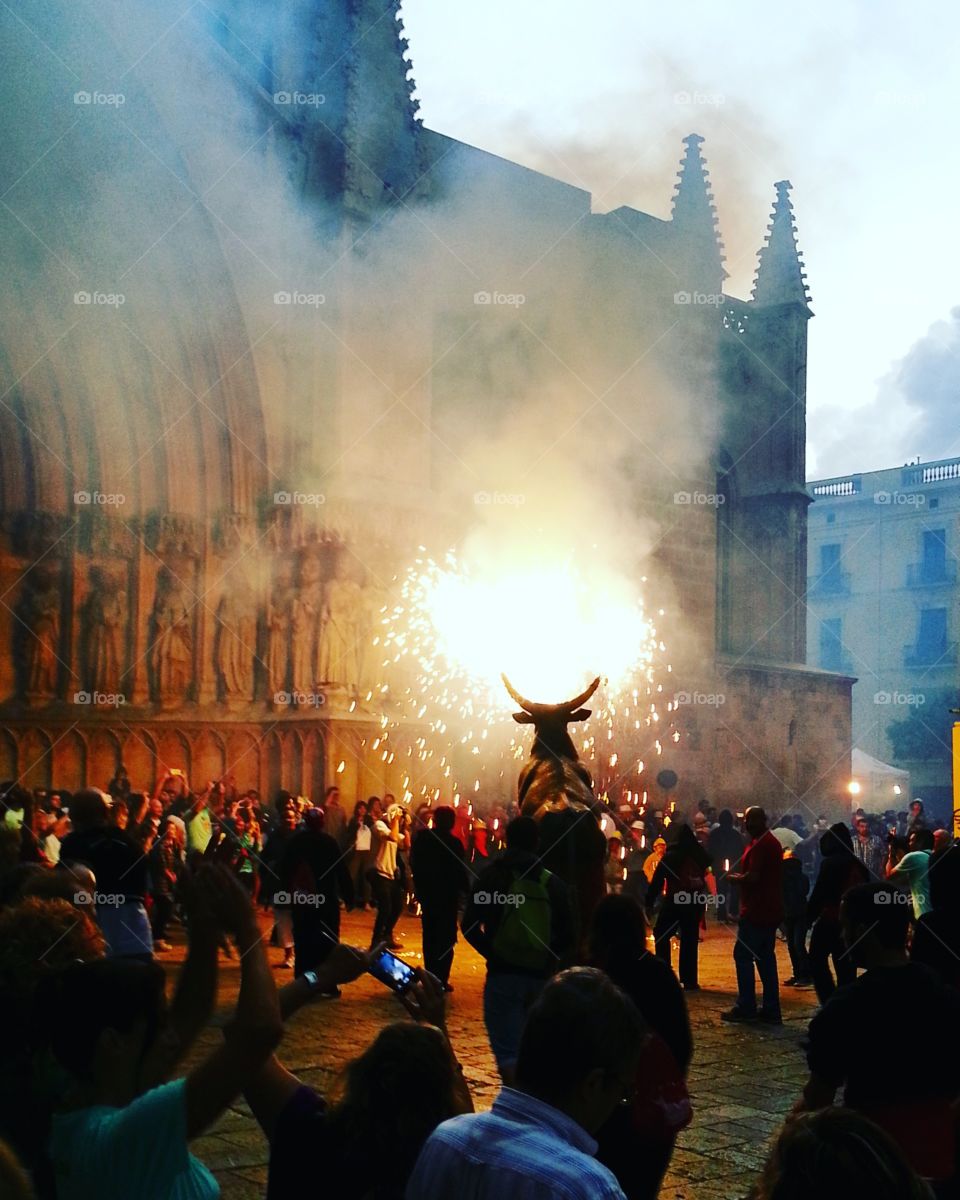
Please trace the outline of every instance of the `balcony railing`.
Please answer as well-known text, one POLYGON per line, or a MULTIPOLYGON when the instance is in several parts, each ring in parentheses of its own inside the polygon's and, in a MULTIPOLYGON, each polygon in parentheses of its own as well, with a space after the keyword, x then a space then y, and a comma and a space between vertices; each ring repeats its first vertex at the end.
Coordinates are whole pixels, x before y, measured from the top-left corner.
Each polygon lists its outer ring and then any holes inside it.
POLYGON ((924 562, 909 564, 907 568, 907 585, 911 587, 923 587, 957 583, 957 563, 955 559, 949 559, 943 562, 924 562))
POLYGON ((815 497, 836 497, 858 495, 861 491, 861 475, 848 476, 820 481, 811 486, 811 491, 815 497))
POLYGON ((834 569, 830 569, 812 578, 808 586, 809 594, 817 596, 846 596, 850 594, 850 572, 834 569))
POLYGON ((945 481, 960 480, 960 458, 948 460, 942 460, 932 463, 915 465, 903 468, 901 477, 903 486, 912 486, 945 481))
POLYGON ((936 648, 919 647, 913 644, 905 646, 903 653, 904 666, 910 668, 924 667, 928 668, 954 666, 957 661, 957 643, 951 643, 944 647, 936 648))

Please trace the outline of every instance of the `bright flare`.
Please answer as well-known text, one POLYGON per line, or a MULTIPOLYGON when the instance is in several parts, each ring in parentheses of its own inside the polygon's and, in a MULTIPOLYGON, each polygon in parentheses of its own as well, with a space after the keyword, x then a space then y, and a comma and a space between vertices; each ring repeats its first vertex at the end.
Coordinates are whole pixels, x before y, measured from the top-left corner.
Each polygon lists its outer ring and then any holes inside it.
POLYGON ((673 730, 670 713, 662 723, 657 706, 664 689, 657 677, 670 672, 663 645, 643 610, 638 592, 621 577, 592 561, 586 571, 569 562, 507 560, 503 567, 468 570, 450 552, 441 566, 423 553, 400 582, 400 601, 384 609, 374 645, 383 656, 383 677, 376 691, 390 704, 394 717, 381 717, 381 740, 386 741, 414 726, 423 731, 402 753, 419 778, 403 783, 425 799, 454 796, 471 783, 474 794, 482 792, 484 807, 512 791, 517 761, 525 757, 528 739, 508 717, 515 707, 499 678, 503 670, 522 694, 541 702, 567 700, 598 674, 605 680, 590 704, 592 718, 574 731, 578 749, 593 773, 596 792, 615 802, 640 803, 644 759, 662 754, 662 735, 673 730))
POLYGON ((469 678, 492 698, 501 697, 500 708, 510 708, 499 677, 504 671, 521 693, 539 702, 560 702, 577 693, 594 675, 601 674, 615 691, 651 660, 657 642, 636 594, 621 579, 588 578, 571 562, 515 565, 498 574, 471 572, 450 558, 443 568, 429 562, 413 583, 413 600, 423 615, 434 652, 452 670, 469 678))

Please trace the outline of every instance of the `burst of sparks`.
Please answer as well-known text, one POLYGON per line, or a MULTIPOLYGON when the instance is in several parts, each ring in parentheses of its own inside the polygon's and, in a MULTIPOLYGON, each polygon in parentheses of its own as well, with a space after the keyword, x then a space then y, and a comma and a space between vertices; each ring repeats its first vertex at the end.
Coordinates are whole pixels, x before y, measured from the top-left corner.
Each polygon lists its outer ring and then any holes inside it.
POLYGON ((656 676, 670 671, 663 644, 635 593, 624 587, 606 587, 582 576, 570 564, 536 568, 495 578, 474 579, 452 552, 440 564, 423 552, 400 582, 400 601, 384 609, 374 645, 383 654, 383 679, 377 691, 392 704, 391 716, 383 716, 373 750, 381 749, 400 728, 421 727, 406 753, 417 765, 404 782, 405 797, 459 803, 462 790, 484 794, 481 809, 507 798, 514 788, 513 763, 525 756, 527 740, 513 734, 512 705, 499 676, 503 670, 522 694, 547 703, 574 696, 598 672, 602 685, 590 702, 593 715, 587 723, 571 727, 580 754, 593 772, 597 794, 616 804, 624 800, 642 810, 647 798, 640 779, 647 760, 657 761, 665 739, 680 740, 668 714, 663 722, 657 704, 664 691, 656 676))

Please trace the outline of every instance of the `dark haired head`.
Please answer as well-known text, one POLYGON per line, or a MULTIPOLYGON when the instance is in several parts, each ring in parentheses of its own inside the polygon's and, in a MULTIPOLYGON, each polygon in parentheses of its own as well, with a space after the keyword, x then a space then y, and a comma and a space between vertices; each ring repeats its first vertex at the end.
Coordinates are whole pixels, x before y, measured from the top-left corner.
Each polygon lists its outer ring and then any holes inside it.
POLYGON ((830 1107, 816 1112, 803 1114, 785 1126, 766 1163, 756 1195, 756 1200, 807 1200, 810 1196, 823 1200, 842 1200, 855 1195, 869 1196, 873 1200, 932 1200, 932 1194, 911 1169, 899 1148, 889 1135, 865 1117, 848 1109, 830 1107))
POLYGON ((451 806, 440 806, 433 811, 433 823, 436 830, 443 832, 451 832, 455 826, 456 818, 456 812, 451 806))
POLYGON ((590 958, 594 965, 615 974, 614 964, 627 964, 642 956, 646 948, 646 925, 640 905, 631 897, 626 895, 608 895, 601 900, 593 914, 589 938, 590 958))
POLYGON ((58 1062, 78 1080, 92 1080, 97 1052, 102 1035, 109 1030, 129 1034, 138 1022, 146 1023, 140 1056, 153 1044, 163 1016, 165 974, 159 964, 115 958, 75 964, 42 981, 38 989, 35 1016, 40 1028, 48 1029, 51 1049, 58 1062))
POLYGON ((281 789, 277 794, 274 803, 275 812, 282 817, 290 803, 295 803, 294 798, 289 791, 281 789))
POLYGON ((847 944, 854 950, 857 943, 864 944, 874 938, 884 950, 904 950, 912 909, 907 895, 887 883, 865 883, 852 888, 844 894, 841 910, 841 919, 847 944))
POLYGON ((107 820, 108 812, 108 796, 96 789, 82 789, 74 795, 70 810, 71 821, 76 828, 89 828, 104 824, 107 820))
POLYGON ((324 831, 325 821, 325 814, 324 809, 314 806, 305 810, 303 814, 303 824, 306 829, 312 832, 319 833, 324 831))
POLYGON ((910 832, 908 839, 908 844, 911 851, 932 851, 934 847, 935 841, 933 831, 925 828, 919 828, 910 832))
POLYGON ((671 850, 677 853, 696 853, 699 847, 699 843, 692 828, 685 823, 672 823, 668 832, 668 842, 671 850))
POLYGON ((725 829, 731 829, 734 824, 734 816, 730 809, 722 809, 719 814, 717 820, 719 826, 725 829))
MULTIPOLYGON (((614 1092, 623 1093, 628 1086, 631 1067, 634 1072, 646 1026, 636 1006, 601 970, 576 966, 554 976, 546 985, 527 1014, 516 1063, 516 1079, 518 1088, 567 1112, 577 1103, 582 1087, 598 1077, 608 1081, 614 1092)), ((609 1116, 621 1096, 614 1094, 599 1124, 609 1116)))
POLYGON ((388 1185, 391 1195, 401 1193, 425 1141, 440 1123, 464 1110, 456 1097, 457 1067, 445 1037, 433 1026, 399 1022, 383 1027, 367 1050, 347 1066, 338 1086, 334 1104, 327 1119, 334 1142, 340 1147, 359 1195, 379 1194, 388 1185), (376 1129, 379 1143, 389 1148, 389 1154, 371 1154, 370 1135, 376 1129))
POLYGON ((539 828, 534 818, 520 816, 511 821, 506 827, 506 847, 510 849, 532 853, 536 851, 539 841, 539 828))
POLYGON ((820 841, 821 855, 828 856, 843 853, 852 854, 853 844, 851 832, 845 823, 839 822, 831 826, 828 831, 821 836, 820 841))

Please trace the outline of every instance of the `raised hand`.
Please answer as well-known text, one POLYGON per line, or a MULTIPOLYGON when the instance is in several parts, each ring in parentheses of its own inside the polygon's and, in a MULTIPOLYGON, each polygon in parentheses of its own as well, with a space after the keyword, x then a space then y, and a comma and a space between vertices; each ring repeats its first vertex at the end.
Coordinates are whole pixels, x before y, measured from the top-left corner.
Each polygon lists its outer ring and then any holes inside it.
POLYGON ((190 906, 196 905, 202 916, 212 921, 220 932, 229 934, 237 938, 256 929, 256 921, 251 900, 233 872, 221 862, 205 862, 196 870, 190 889, 191 894, 190 906))

